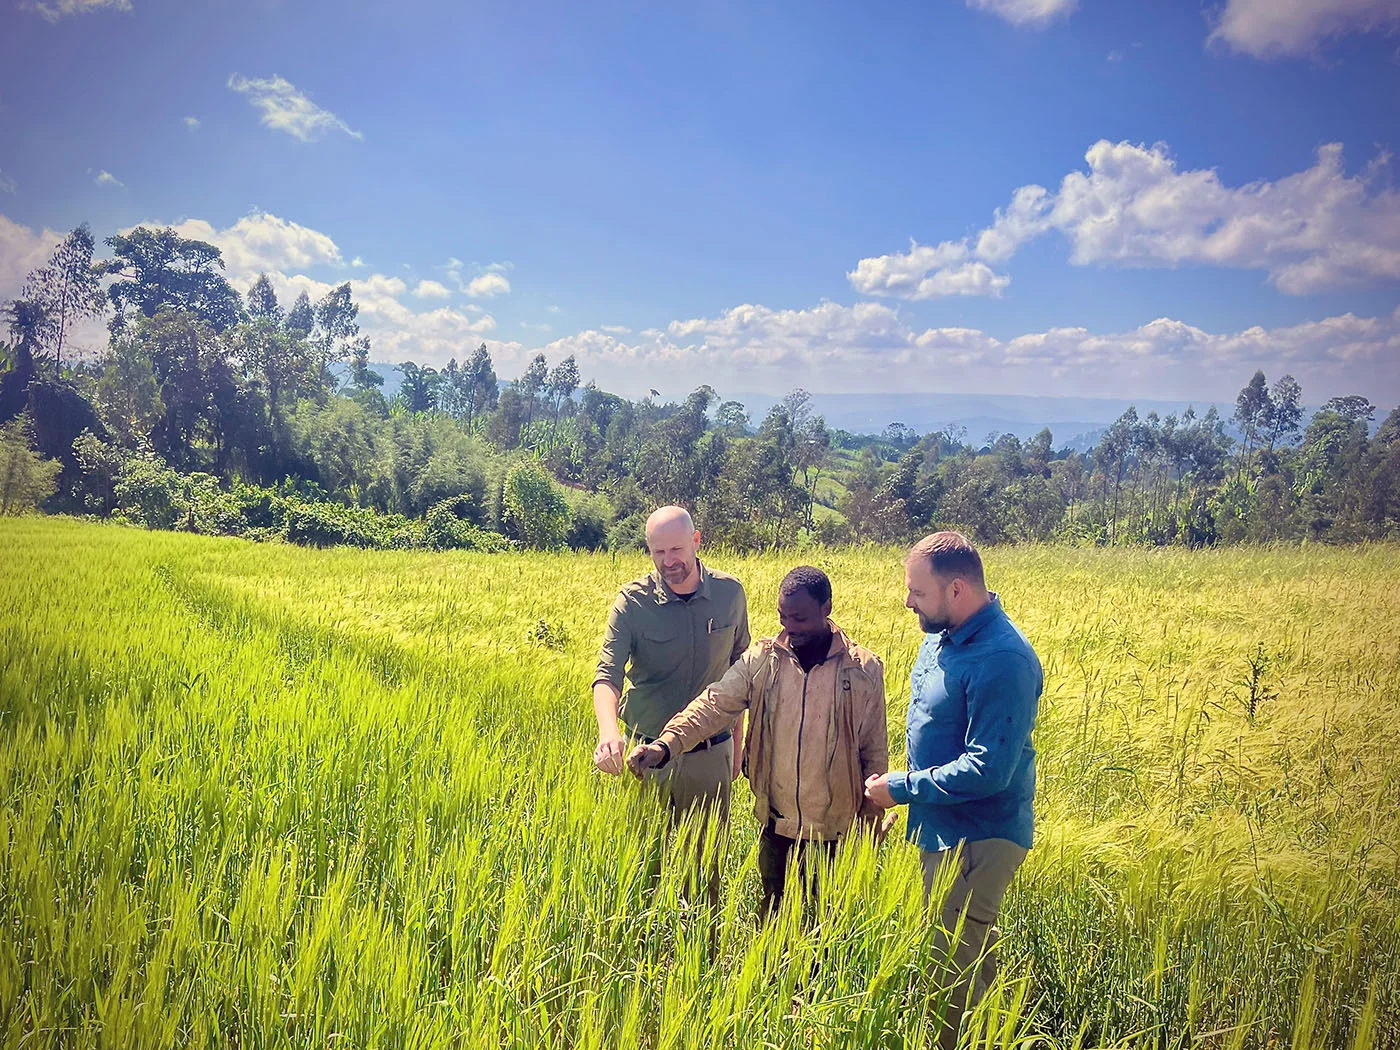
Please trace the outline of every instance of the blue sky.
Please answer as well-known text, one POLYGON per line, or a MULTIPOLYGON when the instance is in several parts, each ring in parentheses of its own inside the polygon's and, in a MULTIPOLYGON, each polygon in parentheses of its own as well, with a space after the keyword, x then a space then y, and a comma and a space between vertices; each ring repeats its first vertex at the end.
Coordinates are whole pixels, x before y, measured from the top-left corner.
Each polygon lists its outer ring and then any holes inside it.
POLYGON ((944 391, 1230 399, 1255 368, 1297 375, 1310 402, 1358 391, 1391 408, 1400 397, 1400 203, 1391 153, 1400 147, 1400 0, 1224 0, 1217 4, 1051 0, 936 0, 907 4, 489 5, 412 0, 394 5, 253 0, 0 0, 0 297, 10 297, 63 231, 86 220, 100 237, 139 223, 168 223, 219 244, 240 288, 265 269, 285 298, 351 279, 379 359, 442 363, 486 340, 508 377, 534 352, 577 355, 584 375, 630 395, 655 387, 676 398, 701 381, 734 391, 944 391))

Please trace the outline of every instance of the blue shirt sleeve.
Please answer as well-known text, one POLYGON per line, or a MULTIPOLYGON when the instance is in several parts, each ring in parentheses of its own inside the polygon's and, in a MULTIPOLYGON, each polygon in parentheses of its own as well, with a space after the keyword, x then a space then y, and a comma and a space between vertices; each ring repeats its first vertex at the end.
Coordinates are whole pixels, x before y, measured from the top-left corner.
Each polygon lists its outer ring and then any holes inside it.
POLYGON ((896 804, 954 805, 984 798, 1006 790, 1015 772, 1035 722, 1040 673, 1033 662, 1020 653, 1009 653, 982 662, 969 680, 966 691, 968 720, 964 751, 957 759, 933 768, 890 775, 888 785, 896 804))

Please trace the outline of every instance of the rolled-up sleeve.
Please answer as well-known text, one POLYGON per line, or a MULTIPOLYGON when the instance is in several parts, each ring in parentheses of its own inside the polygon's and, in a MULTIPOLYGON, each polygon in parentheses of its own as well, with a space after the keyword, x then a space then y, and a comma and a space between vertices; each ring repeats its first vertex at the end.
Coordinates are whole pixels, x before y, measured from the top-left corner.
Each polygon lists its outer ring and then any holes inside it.
POLYGON ((623 689, 626 666, 633 649, 633 633, 628 614, 626 595, 620 593, 609 614, 593 684, 611 683, 619 692, 623 689))
POLYGON ((1007 654, 1004 658, 983 664, 967 684, 968 725, 963 754, 941 766, 891 775, 888 784, 892 798, 902 804, 954 805, 992 796, 1008 787, 1026 746, 1035 721, 1040 672, 1033 662, 1020 654, 1007 654))

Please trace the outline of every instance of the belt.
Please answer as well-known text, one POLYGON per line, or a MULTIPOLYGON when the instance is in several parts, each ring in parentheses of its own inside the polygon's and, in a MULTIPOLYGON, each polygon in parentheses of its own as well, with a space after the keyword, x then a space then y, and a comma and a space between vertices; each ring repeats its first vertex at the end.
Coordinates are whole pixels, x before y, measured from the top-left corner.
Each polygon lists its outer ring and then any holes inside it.
MULTIPOLYGON (((710 738, 699 743, 684 753, 688 754, 708 750, 730 740, 732 736, 731 730, 724 730, 710 738)), ((656 739, 637 732, 636 737, 646 744, 654 743, 656 739)))

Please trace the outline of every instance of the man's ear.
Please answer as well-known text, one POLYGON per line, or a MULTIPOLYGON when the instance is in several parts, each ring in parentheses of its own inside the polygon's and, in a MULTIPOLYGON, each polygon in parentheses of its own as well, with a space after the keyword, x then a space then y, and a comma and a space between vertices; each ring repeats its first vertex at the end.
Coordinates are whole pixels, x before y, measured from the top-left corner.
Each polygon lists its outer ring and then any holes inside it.
POLYGON ((700 530, 696 529, 693 536, 694 543, 697 548, 701 545, 702 539, 700 530))
POLYGON ((830 617, 833 607, 833 603, 830 599, 822 604, 822 612, 824 617, 830 617))

